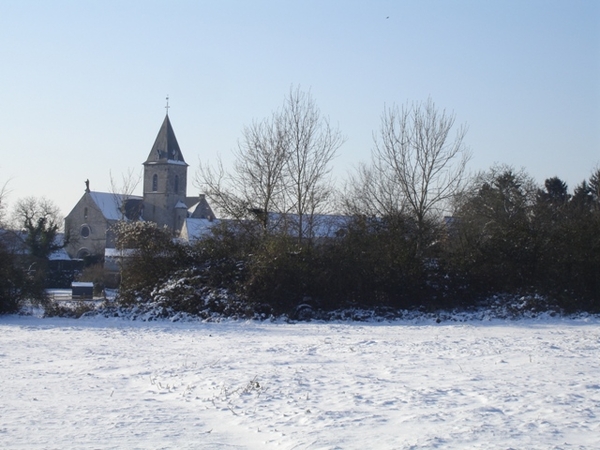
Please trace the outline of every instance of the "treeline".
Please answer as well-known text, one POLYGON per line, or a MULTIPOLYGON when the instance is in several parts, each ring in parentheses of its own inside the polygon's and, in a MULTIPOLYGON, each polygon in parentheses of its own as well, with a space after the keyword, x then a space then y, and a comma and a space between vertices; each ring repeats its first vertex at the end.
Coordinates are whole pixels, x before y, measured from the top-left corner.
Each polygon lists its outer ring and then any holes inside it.
POLYGON ((324 311, 345 308, 415 308, 428 309, 469 308, 496 294, 529 298, 531 308, 600 312, 600 169, 569 194, 566 183, 557 178, 548 178, 542 187, 537 187, 526 173, 507 167, 495 167, 471 179, 453 201, 453 215, 438 220, 427 219, 422 226, 408 212, 387 216, 350 215, 342 232, 328 237, 299 238, 288 229, 265 233, 260 221, 249 222, 225 221, 214 227, 213 234, 191 245, 174 241, 169 233, 149 223, 122 223, 119 232, 119 246, 138 249, 128 256, 123 268, 120 301, 123 305, 150 305, 162 307, 166 315, 179 311, 206 316, 217 314, 247 316, 296 313, 304 307, 324 311))
MULTIPOLYGON (((199 315, 263 316, 345 308, 439 309, 472 307, 494 295, 527 299, 529 308, 600 312, 600 168, 570 192, 565 182, 554 176, 539 187, 526 172, 500 165, 470 178, 465 175, 470 153, 464 144, 467 128, 463 125, 455 126, 455 115, 437 109, 432 101, 385 107, 374 140, 370 161, 359 166, 339 192, 330 179, 331 163, 345 138, 318 109, 310 94, 292 87, 279 111, 244 128, 231 168, 201 163, 195 181, 222 219, 212 226, 210 234, 190 244, 173 240, 173 233, 146 222, 123 222, 114 230, 123 256, 118 301, 121 306, 161 311, 165 316, 182 312, 199 315)), ((0 271, 7 271, 0 284, 0 299, 6 312, 27 292, 20 280, 28 280, 28 274, 14 268, 8 257, 0 259, 0 271)), ((56 231, 43 216, 33 216, 31 230, 56 231)))
POLYGON ((230 169, 201 163, 195 182, 225 219, 213 229, 213 234, 192 245, 179 245, 148 224, 125 224, 119 233, 122 247, 139 249, 124 267, 120 297, 125 304, 149 301, 173 310, 201 314, 293 313, 300 307, 327 310, 342 308, 440 308, 469 307, 494 294, 520 295, 545 301, 531 307, 595 311, 600 310, 600 236, 599 171, 569 194, 566 184, 554 177, 538 188, 528 175, 508 167, 495 167, 470 179, 465 176, 470 154, 464 143, 467 127, 455 124, 455 115, 436 108, 432 100, 384 108, 369 162, 358 167, 340 193, 335 190, 329 176, 332 160, 344 139, 340 131, 331 125, 308 93, 292 87, 280 110, 244 129, 230 169), (330 211, 338 211, 331 224, 322 225, 330 211))

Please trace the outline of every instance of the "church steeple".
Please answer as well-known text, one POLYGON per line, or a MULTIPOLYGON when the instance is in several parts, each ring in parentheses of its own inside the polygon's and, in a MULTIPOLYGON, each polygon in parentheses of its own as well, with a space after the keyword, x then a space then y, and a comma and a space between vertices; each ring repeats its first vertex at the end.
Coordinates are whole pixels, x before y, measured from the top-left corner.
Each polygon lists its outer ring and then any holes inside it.
POLYGON ((185 161, 181 152, 167 113, 147 159, 144 163, 143 202, 144 200, 143 215, 144 220, 156 222, 159 226, 167 226, 176 233, 180 229, 188 211, 177 206, 185 203, 187 192, 187 173, 188 165, 185 161))
POLYGON ((153 163, 173 161, 186 164, 181 151, 167 113, 148 157, 145 163, 153 163))

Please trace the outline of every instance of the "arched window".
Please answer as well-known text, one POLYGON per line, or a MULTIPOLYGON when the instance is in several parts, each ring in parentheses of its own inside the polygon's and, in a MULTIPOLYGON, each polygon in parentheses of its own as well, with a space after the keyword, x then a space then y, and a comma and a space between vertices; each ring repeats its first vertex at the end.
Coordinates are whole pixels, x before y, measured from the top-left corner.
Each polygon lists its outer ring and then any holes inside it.
POLYGON ((87 220, 88 216, 88 209, 86 206, 84 209, 84 219, 87 220))
POLYGON ((176 195, 179 191, 179 176, 177 175, 175 175, 174 186, 174 193, 176 193, 176 195))
POLYGON ((152 191, 155 192, 158 190, 158 175, 156 174, 154 174, 152 180, 152 191))
POLYGON ((82 259, 90 255, 90 251, 86 248, 81 248, 77 253, 77 259, 82 259))

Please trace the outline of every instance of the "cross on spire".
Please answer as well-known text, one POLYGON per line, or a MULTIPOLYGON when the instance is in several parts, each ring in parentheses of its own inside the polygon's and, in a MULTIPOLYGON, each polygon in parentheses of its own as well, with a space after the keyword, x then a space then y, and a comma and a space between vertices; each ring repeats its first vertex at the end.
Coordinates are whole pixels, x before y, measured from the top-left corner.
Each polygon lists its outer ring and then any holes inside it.
POLYGON ((169 106, 169 97, 167 94, 166 100, 166 104, 165 109, 166 109, 166 113, 168 116, 168 111, 170 107, 169 106))

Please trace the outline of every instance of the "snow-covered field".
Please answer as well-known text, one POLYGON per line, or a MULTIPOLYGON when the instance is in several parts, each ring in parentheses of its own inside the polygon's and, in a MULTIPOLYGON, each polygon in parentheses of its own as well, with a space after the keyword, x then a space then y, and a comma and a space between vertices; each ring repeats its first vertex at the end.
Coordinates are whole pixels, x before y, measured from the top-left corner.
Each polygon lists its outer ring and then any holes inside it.
POLYGON ((20 316, 0 316, 0 449, 23 449, 383 449, 445 448, 484 449, 600 449, 600 318, 556 319, 454 323, 425 322, 298 324, 245 322, 204 323, 136 322, 119 319, 44 319, 20 316))

